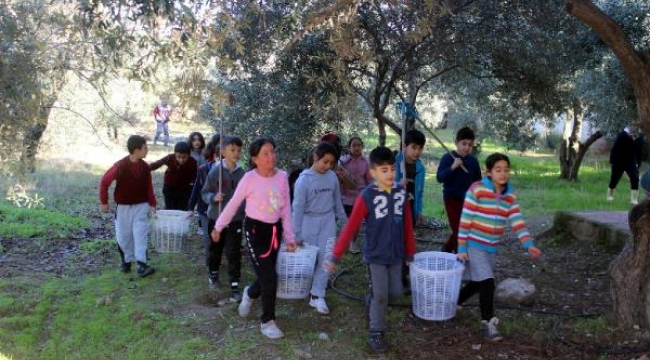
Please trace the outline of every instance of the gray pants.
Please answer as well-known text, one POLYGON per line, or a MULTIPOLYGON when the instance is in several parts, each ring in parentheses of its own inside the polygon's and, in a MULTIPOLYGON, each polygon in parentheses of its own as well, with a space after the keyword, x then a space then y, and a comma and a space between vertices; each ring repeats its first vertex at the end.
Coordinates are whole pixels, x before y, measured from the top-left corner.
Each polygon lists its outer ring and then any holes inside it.
POLYGON ((129 263, 135 260, 143 263, 147 263, 147 251, 148 217, 149 203, 141 203, 133 205, 122 205, 118 204, 116 211, 115 224, 117 242, 124 253, 124 261, 129 263))
POLYGON ((303 240, 308 244, 316 246, 319 248, 312 285, 310 292, 312 296, 325 297, 329 278, 329 274, 324 265, 327 255, 331 253, 336 239, 336 235, 337 227, 335 217, 333 213, 315 216, 304 215, 301 233, 303 240))
POLYGON ((372 298, 370 303, 369 316, 369 327, 370 331, 385 331, 386 327, 386 312, 388 307, 388 303, 396 300, 403 295, 402 277, 402 264, 387 265, 369 264, 369 270, 372 289, 372 298))
POLYGON ((154 143, 155 145, 161 133, 164 133, 164 145, 167 146, 169 139, 169 131, 168 122, 158 122, 157 120, 156 125, 156 133, 154 139, 154 143))

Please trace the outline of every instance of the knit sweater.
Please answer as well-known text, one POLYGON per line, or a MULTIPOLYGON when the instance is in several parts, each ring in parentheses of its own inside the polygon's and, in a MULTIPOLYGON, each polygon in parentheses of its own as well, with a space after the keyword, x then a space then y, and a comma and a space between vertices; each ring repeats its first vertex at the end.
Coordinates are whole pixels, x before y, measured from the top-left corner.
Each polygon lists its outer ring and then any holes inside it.
POLYGON ((520 208, 512 186, 507 184, 505 192, 500 195, 496 194, 493 183, 490 178, 486 176, 480 181, 472 184, 465 197, 458 234, 458 253, 466 253, 468 247, 476 248, 487 252, 494 253, 498 251, 498 246, 502 241, 508 223, 516 234, 524 249, 534 246, 533 241, 520 213, 520 208))
POLYGON ((126 157, 115 163, 103 176, 100 182, 99 191, 100 202, 103 204, 108 204, 108 191, 112 182, 116 180, 116 186, 114 192, 114 199, 117 204, 130 205, 148 202, 150 206, 155 207, 156 201, 152 184, 151 172, 147 163, 141 159, 134 162, 130 161, 128 155, 126 157))

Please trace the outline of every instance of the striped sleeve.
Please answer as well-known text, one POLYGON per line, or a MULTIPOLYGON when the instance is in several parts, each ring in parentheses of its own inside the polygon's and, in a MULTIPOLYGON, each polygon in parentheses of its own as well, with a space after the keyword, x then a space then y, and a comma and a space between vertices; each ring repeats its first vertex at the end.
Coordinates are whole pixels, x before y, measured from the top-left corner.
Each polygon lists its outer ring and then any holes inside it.
POLYGON ((463 253, 467 252, 467 241, 472 225, 473 220, 475 216, 478 205, 477 198, 475 192, 477 186, 472 186, 467 192, 465 198, 458 231, 458 253, 463 253))
POLYGON ((521 213, 519 204, 513 194, 512 202, 510 208, 508 212, 508 221, 512 229, 517 236, 523 248, 527 249, 535 244, 534 243, 529 231, 524 221, 521 213))

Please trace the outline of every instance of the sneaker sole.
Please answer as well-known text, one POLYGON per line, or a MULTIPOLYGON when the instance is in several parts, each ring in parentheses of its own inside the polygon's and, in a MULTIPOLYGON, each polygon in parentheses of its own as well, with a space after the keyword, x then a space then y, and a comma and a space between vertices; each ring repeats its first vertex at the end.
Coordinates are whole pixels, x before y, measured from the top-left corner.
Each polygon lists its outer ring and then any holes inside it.
POLYGON ((155 270, 150 268, 150 271, 149 269, 146 271, 142 273, 138 273, 138 275, 140 278, 144 278, 149 276, 155 273, 155 270))
POLYGON ((328 315, 330 312, 328 308, 327 312, 325 312, 320 309, 315 305, 313 305, 310 301, 309 306, 313 308, 319 313, 324 315, 328 315))

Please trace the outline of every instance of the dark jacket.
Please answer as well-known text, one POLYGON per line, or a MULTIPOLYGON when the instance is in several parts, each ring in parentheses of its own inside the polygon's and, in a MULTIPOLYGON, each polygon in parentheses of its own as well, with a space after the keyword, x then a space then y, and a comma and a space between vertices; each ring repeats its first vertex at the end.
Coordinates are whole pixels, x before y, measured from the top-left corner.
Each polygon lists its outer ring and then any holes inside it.
POLYGON ((472 154, 468 154, 466 157, 462 157, 454 151, 452 154, 446 153, 441 159, 436 175, 438 183, 443 183, 443 198, 452 198, 460 201, 464 200, 466 192, 473 183, 482 179, 479 162, 472 154), (455 160, 455 157, 460 157, 463 161, 463 166, 467 169, 468 173, 460 167, 454 170, 450 169, 455 160))
POLYGON ((632 166, 637 166, 637 152, 634 139, 632 136, 625 131, 621 131, 616 138, 610 154, 610 164, 617 167, 626 168, 632 166))
POLYGON ((183 165, 179 164, 176 159, 174 154, 170 154, 154 162, 149 164, 151 171, 154 171, 166 164, 167 168, 164 175, 164 182, 163 187, 165 188, 184 189, 193 186, 197 171, 197 163, 195 159, 190 156, 183 165))

